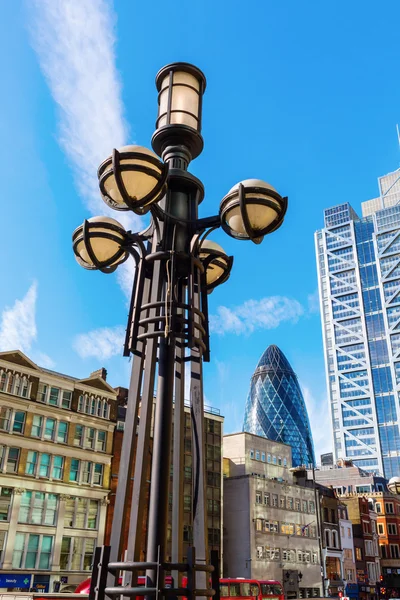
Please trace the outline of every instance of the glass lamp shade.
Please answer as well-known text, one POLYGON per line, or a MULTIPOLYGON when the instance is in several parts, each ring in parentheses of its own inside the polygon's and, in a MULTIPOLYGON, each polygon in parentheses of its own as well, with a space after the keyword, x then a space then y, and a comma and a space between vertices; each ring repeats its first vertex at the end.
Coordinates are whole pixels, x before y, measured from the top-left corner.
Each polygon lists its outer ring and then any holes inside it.
POLYGON ((112 155, 101 164, 98 170, 99 185, 102 197, 106 204, 117 210, 131 210, 138 214, 142 214, 148 211, 152 203, 159 201, 166 191, 167 166, 158 157, 154 152, 141 146, 129 145, 118 150, 114 149, 112 155))
POLYGON ((187 63, 175 63, 165 67, 157 74, 156 81, 157 88, 159 92, 159 105, 158 116, 156 124, 157 129, 169 125, 184 125, 196 130, 200 133, 201 129, 201 105, 202 95, 205 89, 206 83, 204 75, 199 69, 187 63))
POLYGON ((117 221, 105 216, 100 217, 93 217, 87 220, 79 227, 74 232, 72 237, 73 241, 73 248, 77 262, 86 269, 93 270, 98 269, 108 273, 114 271, 119 264, 125 261, 128 257, 128 253, 122 246, 126 239, 126 232, 123 226, 117 221))
POLYGON ((394 494, 400 494, 400 477, 396 476, 391 478, 388 483, 387 486, 390 492, 394 494))
POLYGON ((233 261, 233 257, 228 257, 222 247, 216 243, 205 238, 200 247, 199 257, 203 264, 206 272, 206 285, 209 292, 213 290, 217 286, 226 281, 229 277, 233 261))
POLYGON ((270 184, 257 179, 249 179, 235 185, 221 201, 220 209, 221 225, 228 234, 238 239, 250 239, 256 243, 260 243, 265 235, 277 229, 282 224, 287 208, 287 198, 282 198, 270 184))
POLYGON ((188 63, 175 63, 166 66, 159 71, 156 77, 156 85, 158 92, 158 114, 156 122, 156 130, 152 138, 152 145, 156 153, 161 156, 168 147, 180 146, 186 148, 189 152, 191 159, 197 157, 203 149, 203 140, 201 136, 202 99, 206 84, 206 78, 200 69, 188 63))

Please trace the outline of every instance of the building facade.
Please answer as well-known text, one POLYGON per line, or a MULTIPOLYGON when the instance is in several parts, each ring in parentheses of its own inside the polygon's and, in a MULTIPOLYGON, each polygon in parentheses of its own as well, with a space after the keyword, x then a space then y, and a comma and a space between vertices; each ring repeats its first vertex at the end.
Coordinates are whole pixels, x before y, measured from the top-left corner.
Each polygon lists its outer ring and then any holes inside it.
POLYGON ((377 517, 377 526, 378 540, 380 551, 380 561, 382 580, 382 585, 386 589, 388 597, 400 597, 400 497, 391 493, 387 492, 376 492, 370 496, 374 502, 374 507, 377 517))
POLYGON ((347 506, 344 504, 340 504, 338 508, 341 546, 343 551, 343 579, 346 585, 345 591, 344 595, 349 597, 358 596, 353 592, 357 592, 356 587, 357 577, 355 565, 355 559, 352 523, 348 516, 347 506))
MULTIPOLYGON (((206 482, 206 508, 208 539, 208 551, 214 550, 218 551, 220 558, 222 553, 222 457, 221 453, 224 418, 220 414, 218 409, 205 406, 204 423, 205 438, 206 482)), ((188 404, 185 408, 184 441, 184 463, 183 530, 182 549, 183 560, 187 559, 187 549, 192 543, 192 503, 193 495, 192 456, 192 434, 190 409, 188 404)), ((119 413, 116 431, 114 437, 113 454, 111 466, 111 483, 110 502, 107 515, 105 542, 107 545, 110 539, 121 454, 125 416, 125 407, 128 389, 122 388, 117 388, 119 404, 119 413)), ((144 516, 142 536, 143 542, 141 560, 144 560, 146 547, 147 519, 148 501, 144 516)), ((169 501, 169 517, 168 540, 171 540, 172 508, 172 490, 170 490, 169 501)), ((129 528, 129 518, 125 523, 123 547, 127 548, 127 543, 129 528)), ((150 463, 146 488, 142 492, 149 500, 150 496, 150 463)), ((129 496, 128 508, 129 514, 132 497, 133 476, 132 472, 131 488, 129 496)), ((152 453, 152 438, 148 452, 152 453)), ((172 459, 171 461, 171 475, 172 473, 172 459)))
POLYGON ((323 485, 332 487, 338 495, 353 493, 369 494, 373 492, 387 491, 386 480, 382 477, 374 474, 358 467, 350 460, 339 459, 336 464, 327 466, 321 465, 315 472, 315 478, 317 482, 323 485))
POLYGON ((314 490, 316 495, 317 519, 321 549, 320 550, 322 558, 321 564, 321 568, 323 579, 323 596, 339 596, 340 592, 343 596, 345 589, 344 572, 344 554, 341 543, 339 517, 340 517, 339 509, 341 505, 339 500, 333 489, 324 486, 316 482, 314 469, 307 469, 303 467, 299 467, 293 470, 295 479, 298 485, 305 486, 314 490))
POLYGON ((224 435, 223 447, 224 461, 224 547, 223 562, 224 576, 279 580, 283 583, 286 598, 320 597, 322 588, 320 554, 315 490, 299 485, 294 479, 290 446, 247 433, 224 435))
POLYGON ((352 459, 357 466, 384 474, 388 479, 400 473, 400 405, 399 401, 400 371, 400 203, 400 172, 396 171, 380 179, 380 197, 363 204, 363 218, 359 218, 348 202, 324 211, 324 228, 315 234, 320 301, 327 384, 333 430, 335 460, 342 458, 352 459))
POLYGON ((268 438, 272 440, 290 445, 292 449, 292 461, 294 466, 315 464, 314 448, 307 410, 297 378, 287 359, 277 346, 271 345, 265 351, 259 361, 252 377, 249 394, 246 402, 243 431, 268 438))
POLYGON ((377 586, 380 580, 380 565, 377 526, 377 514, 374 508, 374 503, 365 496, 361 494, 354 493, 341 496, 341 502, 347 506, 348 515, 352 523, 355 557, 358 591, 358 597, 362 600, 375 600, 377 596, 377 586))
POLYGON ((101 370, 82 380, 40 368, 20 351, 0 352, 0 543, 1 547, 0 578, 3 586, 0 590, 33 588, 39 591, 73 590, 79 582, 86 579, 91 568, 94 548, 103 543, 110 481, 111 453, 116 416, 116 392, 105 380, 106 372, 101 370))

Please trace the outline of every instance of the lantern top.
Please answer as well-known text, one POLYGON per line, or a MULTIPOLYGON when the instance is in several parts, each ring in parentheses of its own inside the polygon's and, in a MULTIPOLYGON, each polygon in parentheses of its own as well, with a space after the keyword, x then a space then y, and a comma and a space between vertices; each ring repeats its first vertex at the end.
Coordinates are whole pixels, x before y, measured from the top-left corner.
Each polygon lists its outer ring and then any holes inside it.
POLYGON ((162 83, 166 75, 171 72, 183 72, 188 73, 195 77, 198 81, 202 83, 202 91, 204 92, 206 85, 206 78, 204 74, 200 69, 193 65, 189 63, 183 62, 175 62, 167 65, 161 68, 158 72, 155 79, 157 90, 160 91, 162 83))

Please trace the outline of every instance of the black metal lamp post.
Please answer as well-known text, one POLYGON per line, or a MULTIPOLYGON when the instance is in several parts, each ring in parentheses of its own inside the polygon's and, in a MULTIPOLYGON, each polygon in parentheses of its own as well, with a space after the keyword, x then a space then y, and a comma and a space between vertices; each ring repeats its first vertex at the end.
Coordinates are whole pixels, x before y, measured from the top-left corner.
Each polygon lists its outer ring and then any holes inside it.
POLYGON ((108 274, 131 255, 136 263, 135 276, 123 355, 134 357, 130 384, 110 547, 97 548, 91 591, 91 598, 171 595, 210 596, 208 572, 214 570, 208 565, 206 513, 205 509, 204 420, 202 362, 209 359, 209 344, 207 294, 229 277, 233 259, 206 236, 221 225, 230 236, 259 243, 263 236, 281 226, 287 207, 287 198, 283 198, 269 185, 259 180, 247 180, 234 187, 222 201, 219 215, 207 218, 198 218, 198 207, 204 196, 203 184, 187 170, 189 164, 203 149, 201 130, 202 99, 206 84, 205 77, 199 69, 187 63, 176 63, 162 68, 156 77, 159 110, 152 146, 156 153, 138 146, 127 146, 116 151, 98 168, 99 184, 103 200, 115 210, 131 210, 138 214, 151 213, 151 225, 141 233, 128 232, 114 219, 99 217, 89 219, 73 233, 73 248, 79 264, 88 269, 99 269, 108 274), (182 557, 183 499, 183 443, 185 362, 190 364, 190 398, 193 444, 193 545, 186 565, 182 557), (145 498, 143 492, 147 477, 154 396, 155 406, 146 561, 140 562, 145 498), (188 589, 167 590, 164 586, 164 571, 188 572, 188 589), (170 563, 166 554, 171 450, 173 458, 172 496, 172 554, 170 563), (131 510, 127 515, 129 487, 136 432, 138 436, 131 510), (147 582, 145 589, 134 587, 138 570, 146 570, 147 582), (126 519, 130 520, 127 549, 121 546, 126 519), (117 586, 120 572, 124 574, 123 587, 117 586), (173 448, 171 441, 174 421, 173 448))

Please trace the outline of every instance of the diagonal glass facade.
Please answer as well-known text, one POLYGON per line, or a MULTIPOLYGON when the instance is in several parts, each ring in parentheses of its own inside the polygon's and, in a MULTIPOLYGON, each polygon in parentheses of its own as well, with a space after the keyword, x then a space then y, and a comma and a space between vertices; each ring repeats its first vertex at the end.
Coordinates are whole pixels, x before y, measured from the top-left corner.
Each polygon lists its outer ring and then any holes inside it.
POLYGON ((364 218, 360 219, 348 203, 325 210, 325 227, 316 233, 316 249, 327 382, 333 428, 335 458, 349 458, 359 467, 382 473, 388 478, 400 474, 400 406, 399 402, 400 382, 400 205, 395 204, 400 200, 400 170, 379 179, 381 197, 362 204, 364 218))
POLYGON ((265 437, 272 440, 288 444, 292 447, 292 466, 315 464, 313 443, 307 411, 297 378, 287 359, 277 346, 271 345, 266 350, 259 361, 251 380, 250 391, 246 402, 243 431, 265 437))

